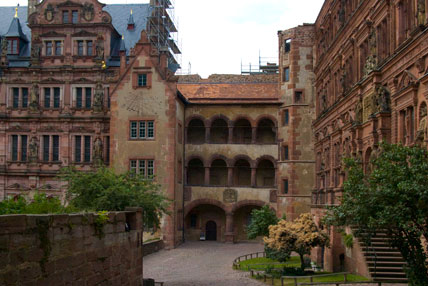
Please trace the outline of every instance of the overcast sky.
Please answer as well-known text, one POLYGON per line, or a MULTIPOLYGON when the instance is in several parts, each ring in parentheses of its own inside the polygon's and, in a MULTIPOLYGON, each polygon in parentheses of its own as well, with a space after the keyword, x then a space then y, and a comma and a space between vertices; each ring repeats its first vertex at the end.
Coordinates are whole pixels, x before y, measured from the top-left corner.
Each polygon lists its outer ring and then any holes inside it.
MULTIPOLYGON (((259 54, 263 57, 276 59, 278 55, 278 43, 277 34, 278 30, 283 30, 294 27, 303 23, 313 23, 316 19, 324 0, 213 0, 175 0, 175 13, 179 34, 178 32, 179 45, 182 50, 182 57, 181 61, 183 69, 188 72, 190 61, 192 73, 198 73, 204 77, 216 73, 241 73, 241 65, 258 64, 259 54)), ((109 4, 114 3, 148 3, 149 1, 139 0, 100 0, 100 2, 109 4)), ((27 0, 14 0, 21 5, 27 5, 27 0)), ((14 4, 10 1, 0 0, 1 5, 14 4)))

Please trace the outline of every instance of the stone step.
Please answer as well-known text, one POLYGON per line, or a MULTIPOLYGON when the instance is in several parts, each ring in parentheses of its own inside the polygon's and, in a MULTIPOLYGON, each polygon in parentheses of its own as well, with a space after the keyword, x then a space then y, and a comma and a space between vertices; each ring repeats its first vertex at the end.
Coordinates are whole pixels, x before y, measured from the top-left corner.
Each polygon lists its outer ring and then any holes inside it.
POLYGON ((376 282, 391 283, 408 283, 408 279, 406 278, 396 278, 392 279, 388 278, 384 278, 378 277, 380 278, 376 278, 372 279, 376 282))
POLYGON ((402 267, 398 266, 399 267, 383 266, 377 265, 376 267, 372 266, 369 267, 369 269, 370 273, 374 273, 376 269, 376 273, 380 272, 382 273, 386 272, 391 273, 405 274, 402 267))
POLYGON ((403 272, 399 272, 383 271, 379 271, 379 270, 375 272, 377 273, 372 272, 370 273, 373 278, 389 278, 390 280, 398 278, 406 278, 407 280, 406 274, 403 272))
POLYGON ((372 263, 372 261, 383 262, 401 263, 405 264, 406 263, 404 259, 400 256, 380 257, 375 257, 374 255, 372 256, 366 256, 366 260, 368 263, 372 263))
POLYGON ((401 267, 401 268, 407 264, 405 262, 389 261, 368 261, 367 263, 369 267, 374 267, 375 264, 378 267, 401 267))

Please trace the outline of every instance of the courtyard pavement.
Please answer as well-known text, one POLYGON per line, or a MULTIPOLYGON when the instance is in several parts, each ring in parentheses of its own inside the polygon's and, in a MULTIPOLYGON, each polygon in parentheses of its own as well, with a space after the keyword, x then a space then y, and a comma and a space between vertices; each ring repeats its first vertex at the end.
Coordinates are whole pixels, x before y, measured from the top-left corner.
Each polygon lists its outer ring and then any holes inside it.
POLYGON ((198 242, 187 242, 175 249, 171 250, 164 250, 144 257, 143 262, 143 273, 144 278, 152 278, 159 282, 165 282, 164 286, 255 286, 266 285, 248 277, 249 273, 233 270, 232 268, 233 260, 237 257, 246 254, 263 251, 263 245, 259 243, 249 243, 227 244, 216 242, 204 241, 198 242))

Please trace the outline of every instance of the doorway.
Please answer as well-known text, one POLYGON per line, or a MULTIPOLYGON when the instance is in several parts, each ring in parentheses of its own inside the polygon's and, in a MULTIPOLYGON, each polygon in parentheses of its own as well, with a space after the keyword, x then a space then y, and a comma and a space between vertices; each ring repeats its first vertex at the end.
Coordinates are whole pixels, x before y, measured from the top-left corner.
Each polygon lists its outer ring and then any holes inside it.
POLYGON ((208 221, 206 224, 206 240, 211 241, 216 241, 217 239, 217 226, 215 222, 213 221, 208 221))

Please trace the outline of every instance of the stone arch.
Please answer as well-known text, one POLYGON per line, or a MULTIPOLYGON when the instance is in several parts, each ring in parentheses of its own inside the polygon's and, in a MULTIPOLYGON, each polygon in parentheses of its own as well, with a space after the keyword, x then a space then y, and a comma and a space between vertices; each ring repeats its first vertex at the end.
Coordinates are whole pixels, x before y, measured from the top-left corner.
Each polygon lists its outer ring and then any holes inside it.
POLYGON ((373 151, 371 147, 369 147, 365 149, 363 160, 364 170, 366 173, 370 173, 371 172, 370 163, 371 158, 372 154, 373 151))
POLYGON ((206 126, 208 126, 208 120, 204 117, 200 115, 194 114, 196 115, 192 115, 187 118, 186 117, 185 123, 185 127, 188 127, 189 124, 192 120, 197 119, 201 120, 204 124, 206 126))
POLYGON ((226 157, 226 156, 219 154, 216 154, 212 155, 207 161, 207 165, 205 166, 211 166, 212 162, 215 160, 216 160, 220 159, 225 161, 228 167, 231 166, 231 160, 226 157))
POLYGON ((253 119, 248 116, 244 115, 239 115, 237 116, 230 122, 230 126, 233 127, 235 127, 235 123, 240 120, 247 120, 250 124, 252 128, 255 127, 256 127, 256 125, 253 119))
POLYGON ((204 166, 204 167, 208 167, 210 165, 208 164, 207 164, 206 160, 200 156, 198 155, 191 155, 187 157, 185 162, 185 166, 187 167, 190 161, 194 159, 198 159, 201 160, 204 166))
POLYGON ((222 115, 215 115, 209 120, 210 136, 210 143, 224 144, 228 143, 229 137, 229 131, 230 121, 226 116, 222 115))
POLYGON ((264 158, 260 157, 262 158, 257 159, 256 168, 256 179, 255 177, 257 187, 274 187, 276 184, 276 170, 275 161, 272 161, 271 157, 270 159, 269 157, 271 156, 267 156, 264 158))
POLYGON ((264 155, 256 159, 254 163, 254 167, 257 167, 260 162, 260 161, 265 160, 271 161, 275 168, 277 168, 277 162, 273 156, 268 155, 264 155))
POLYGON ((269 114, 262 114, 264 115, 260 115, 256 118, 255 122, 255 126, 259 126, 257 125, 259 124, 261 120, 266 119, 268 119, 272 121, 275 127, 278 127, 278 123, 276 117, 273 116, 269 114))
POLYGON ((234 158, 233 165, 233 184, 234 186, 243 187, 250 187, 253 183, 253 168, 254 164, 248 156, 243 155, 239 155, 234 158))
POLYGON ((249 156, 242 154, 240 155, 238 155, 233 158, 230 162, 230 166, 234 166, 237 161, 242 159, 248 161, 250 164, 251 168, 255 168, 256 166, 255 161, 250 158, 249 156))
POLYGON ((249 144, 252 142, 253 138, 253 133, 254 125, 251 119, 248 118, 244 116, 239 116, 233 123, 233 142, 239 144, 249 144))
MULTIPOLYGON (((267 204, 269 204, 265 202, 260 200, 243 200, 236 203, 232 206, 231 211, 233 213, 240 208, 246 206, 256 206, 261 207, 267 204)), ((272 207, 270 206, 271 209, 275 211, 277 211, 272 207)))
POLYGON ((222 158, 218 158, 211 161, 209 170, 210 176, 209 181, 209 185, 214 186, 227 186, 228 182, 229 167, 228 166, 227 160, 226 160, 222 158))
POLYGON ((200 144, 205 142, 206 140, 206 121, 200 116, 193 116, 193 117, 186 119, 186 142, 193 144, 200 144))
POLYGON ((184 215, 187 216, 190 211, 194 208, 200 205, 213 205, 218 207, 222 209, 226 214, 231 212, 229 207, 224 204, 220 201, 213 199, 209 199, 205 198, 203 199, 198 199, 191 202, 185 206, 184 215))
POLYGON ((256 141, 257 143, 266 144, 272 144, 276 143, 277 137, 277 124, 275 118, 272 119, 271 116, 262 116, 257 122, 256 127, 257 125, 256 132, 256 141))
POLYGON ((204 185, 205 183, 205 167, 203 159, 202 159, 198 157, 194 157, 186 162, 186 183, 189 185, 193 185, 195 186, 200 185, 204 185))
POLYGON ((229 126, 231 126, 231 120, 226 116, 222 114, 216 114, 218 115, 214 115, 209 119, 207 121, 207 126, 210 127, 211 127, 212 124, 215 120, 220 119, 224 120, 227 124, 229 126))

